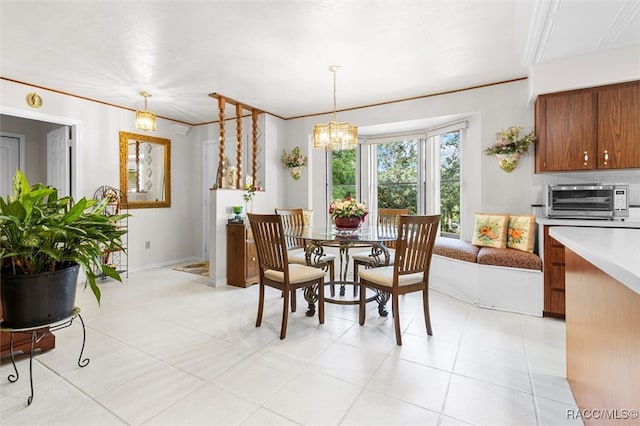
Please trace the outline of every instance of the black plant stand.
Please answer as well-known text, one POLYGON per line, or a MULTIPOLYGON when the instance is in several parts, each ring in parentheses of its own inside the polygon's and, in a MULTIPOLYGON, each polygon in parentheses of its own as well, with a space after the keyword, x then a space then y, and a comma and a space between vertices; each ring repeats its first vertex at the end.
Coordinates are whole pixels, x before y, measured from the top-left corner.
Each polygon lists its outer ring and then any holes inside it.
POLYGON ((43 324, 33 327, 17 328, 7 327, 4 323, 0 323, 0 331, 10 332, 10 345, 11 359, 15 374, 9 374, 8 378, 9 382, 14 383, 19 379, 19 374, 15 362, 13 346, 14 338, 14 334, 31 334, 31 339, 29 357, 29 364, 30 386, 31 394, 27 401, 27 406, 31 405, 34 396, 32 367, 35 343, 41 339, 46 333, 56 331, 71 326, 74 320, 78 318, 82 324, 83 340, 78 362, 78 367, 84 367, 88 365, 90 361, 87 357, 83 359, 83 355, 86 339, 86 332, 84 322, 80 314, 80 308, 75 307, 69 317, 49 324, 43 324), (38 331, 45 327, 49 327, 48 332, 38 331))

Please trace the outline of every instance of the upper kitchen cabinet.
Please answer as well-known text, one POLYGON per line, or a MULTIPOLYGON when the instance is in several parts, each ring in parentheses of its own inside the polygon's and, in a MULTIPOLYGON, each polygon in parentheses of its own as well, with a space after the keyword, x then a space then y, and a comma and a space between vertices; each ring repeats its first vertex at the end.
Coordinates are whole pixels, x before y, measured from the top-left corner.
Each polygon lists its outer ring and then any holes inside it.
POLYGON ((535 154, 535 172, 568 171, 629 168, 640 168, 640 81, 633 82, 544 95, 540 95, 536 102, 536 134, 538 138, 535 154))
POLYGON ((595 168, 595 153, 597 145, 597 98, 595 93, 591 90, 558 93, 539 96, 536 103, 536 135, 538 139, 535 148, 535 162, 536 172, 576 170, 587 170, 595 168))
POLYGON ((635 83, 605 87, 598 90, 598 144, 599 150, 597 164, 598 169, 636 168, 640 167, 640 81, 635 83))

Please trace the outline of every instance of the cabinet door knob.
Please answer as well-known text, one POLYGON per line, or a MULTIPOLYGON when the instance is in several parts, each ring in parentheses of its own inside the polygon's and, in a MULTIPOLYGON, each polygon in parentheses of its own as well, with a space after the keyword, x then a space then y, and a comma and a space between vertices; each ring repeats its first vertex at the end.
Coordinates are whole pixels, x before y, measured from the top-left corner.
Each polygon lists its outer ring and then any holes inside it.
POLYGON ((587 151, 584 151, 584 166, 587 166, 588 158, 589 160, 588 153, 587 151))
POLYGON ((251 259, 252 262, 255 262, 256 260, 255 256, 254 258, 253 256, 251 259))
POLYGON ((607 165, 609 157, 608 154, 608 150, 604 150, 604 165, 607 165))

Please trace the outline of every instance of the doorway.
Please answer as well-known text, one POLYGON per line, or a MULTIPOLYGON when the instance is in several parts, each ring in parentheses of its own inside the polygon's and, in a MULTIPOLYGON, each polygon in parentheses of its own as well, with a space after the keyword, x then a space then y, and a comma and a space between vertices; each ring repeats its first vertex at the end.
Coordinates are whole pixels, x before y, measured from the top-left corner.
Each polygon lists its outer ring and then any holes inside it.
POLYGON ((0 131, 0 196, 5 197, 13 193, 12 186, 13 175, 17 169, 24 170, 24 162, 25 140, 24 135, 0 131))
MULTIPOLYGON (((18 166, 26 175, 30 183, 39 182, 52 185, 59 189, 59 196, 80 194, 80 185, 79 178, 80 174, 77 136, 77 122, 28 111, 21 111, 14 115, 5 113, 0 108, 0 132, 3 137, 3 145, 14 144, 16 139, 22 139, 22 147, 18 149, 17 162, 18 166)), ((15 153, 8 149, 0 152, 0 162, 5 163, 9 166, 10 172, 3 167, 0 177, 0 191, 5 192, 8 187, 9 193, 0 195, 5 196, 12 192, 12 180, 16 165, 15 153)))

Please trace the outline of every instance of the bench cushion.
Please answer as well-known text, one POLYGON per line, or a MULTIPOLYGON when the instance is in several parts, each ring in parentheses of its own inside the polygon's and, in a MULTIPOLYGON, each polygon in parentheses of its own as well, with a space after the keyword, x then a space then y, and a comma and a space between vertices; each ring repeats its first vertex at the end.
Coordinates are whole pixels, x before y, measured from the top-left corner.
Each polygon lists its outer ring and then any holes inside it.
POLYGON ((476 263, 477 261, 477 256, 480 248, 466 241, 454 238, 438 237, 436 240, 433 253, 439 255, 459 260, 476 263))
POLYGON ((519 268, 537 270, 542 270, 542 260, 535 254, 515 249, 500 249, 488 247, 481 247, 477 256, 477 263, 483 264, 519 268))

